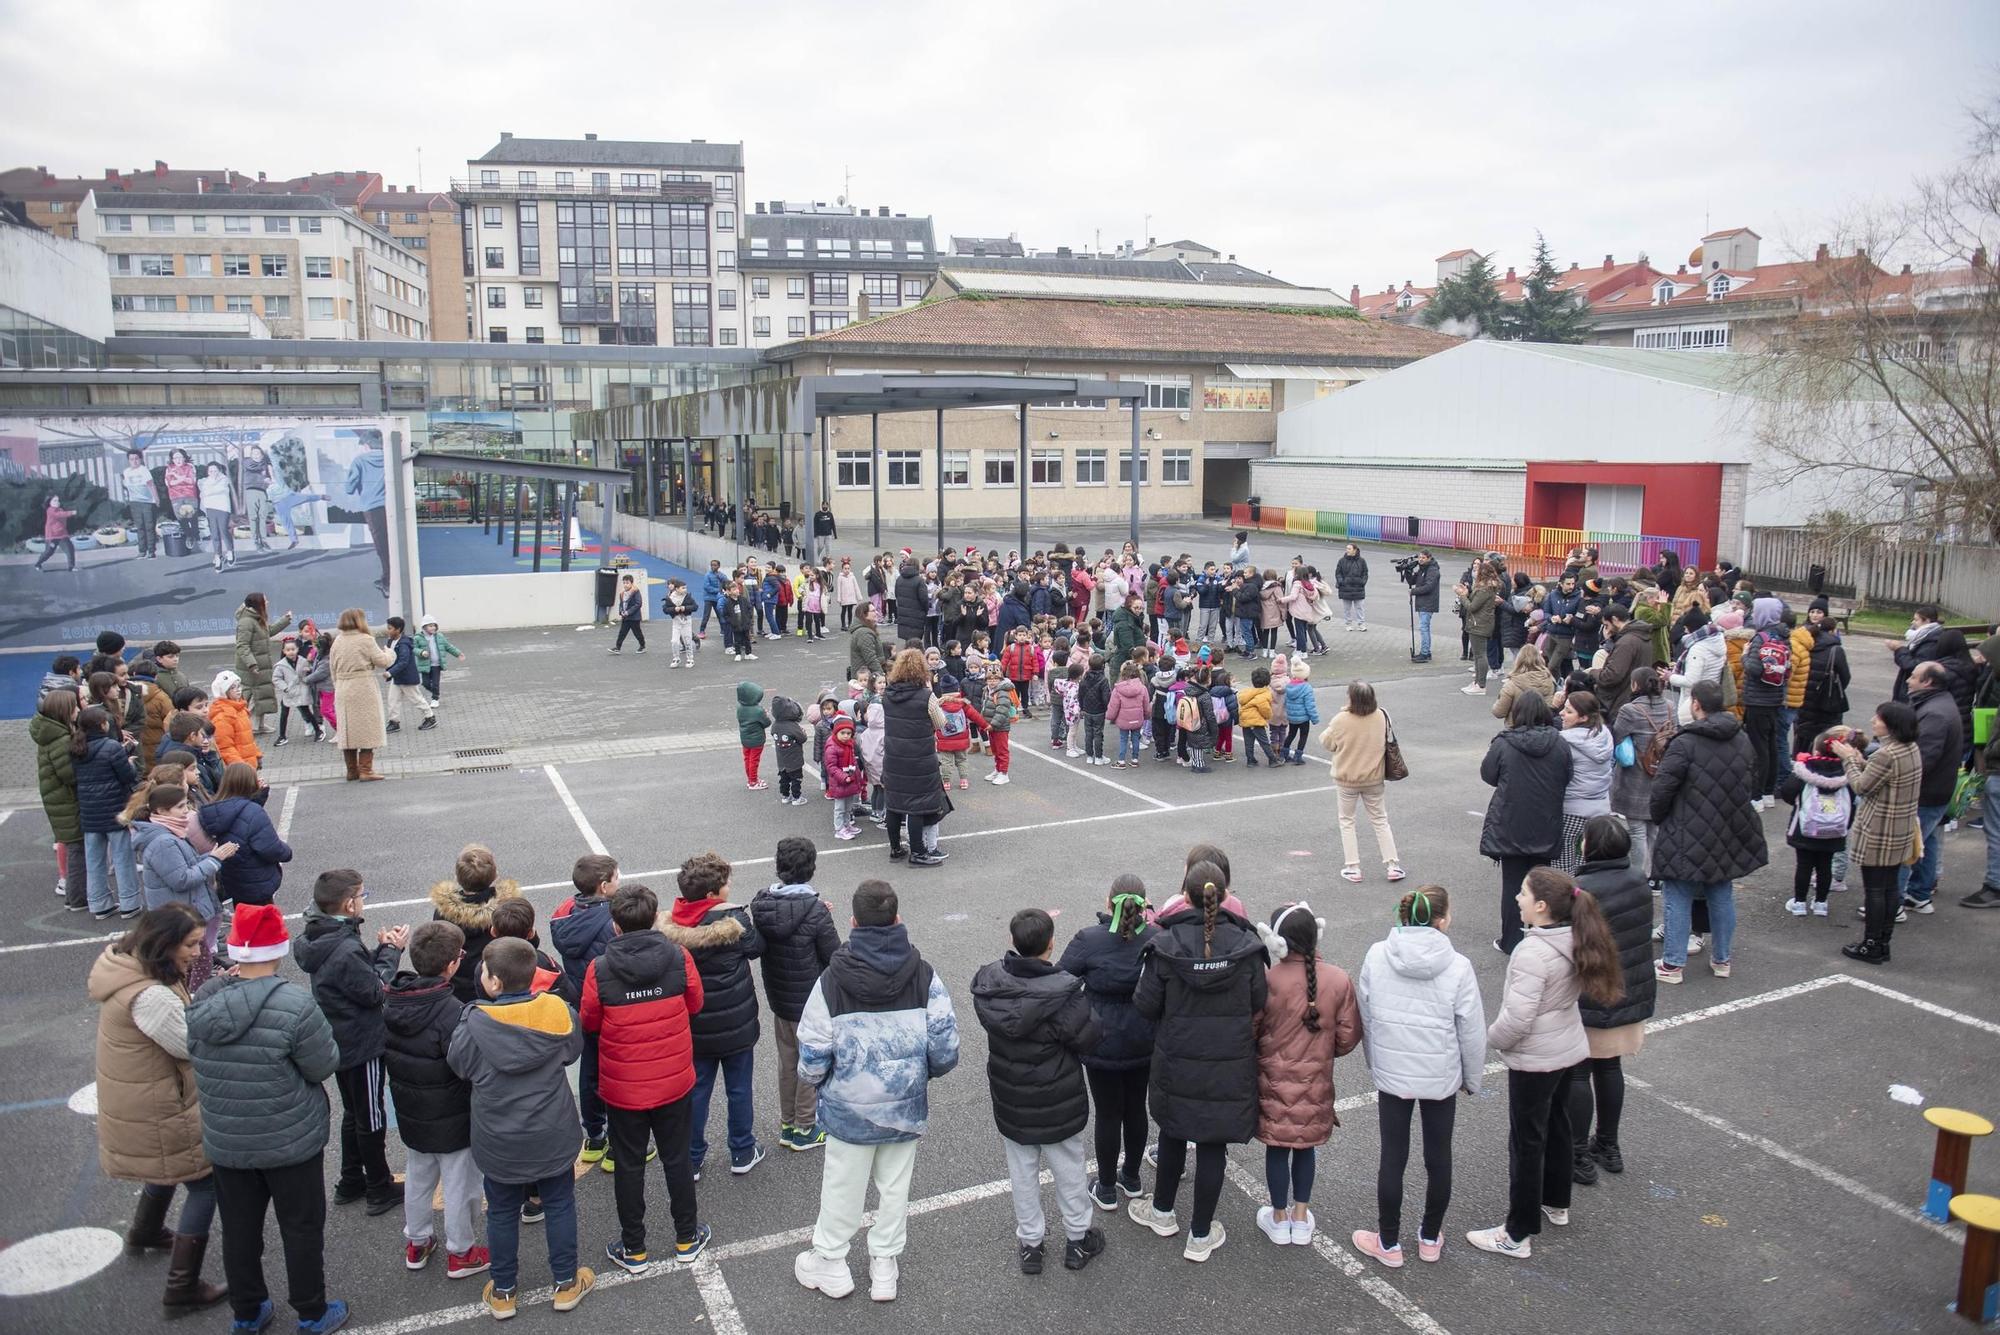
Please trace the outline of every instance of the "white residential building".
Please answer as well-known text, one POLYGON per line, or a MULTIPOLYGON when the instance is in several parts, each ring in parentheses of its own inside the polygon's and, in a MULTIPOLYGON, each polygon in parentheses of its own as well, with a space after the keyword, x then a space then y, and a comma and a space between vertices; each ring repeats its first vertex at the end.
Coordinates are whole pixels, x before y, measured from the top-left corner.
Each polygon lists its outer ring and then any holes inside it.
POLYGON ((931 218, 893 214, 885 205, 871 212, 850 206, 759 201, 746 221, 745 248, 740 260, 743 303, 750 347, 766 347, 829 331, 921 302, 938 272, 939 260, 931 218))

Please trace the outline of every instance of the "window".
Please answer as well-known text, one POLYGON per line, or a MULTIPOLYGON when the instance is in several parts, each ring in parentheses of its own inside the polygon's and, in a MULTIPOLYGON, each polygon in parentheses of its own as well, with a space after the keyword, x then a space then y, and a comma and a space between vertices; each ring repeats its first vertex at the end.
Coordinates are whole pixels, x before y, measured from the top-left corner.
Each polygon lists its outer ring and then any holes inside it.
POLYGON ((502 227, 502 209, 498 206, 484 206, 481 210, 482 227, 496 229, 502 227))
POLYGON ((926 290, 926 280, 920 277, 905 277, 902 281, 902 290, 903 298, 906 303, 913 303, 922 301, 926 290))
POLYGON ((423 222, 423 214, 415 212, 403 212, 401 221, 405 224, 419 224, 423 222))
POLYGON ((174 277, 174 256, 167 254, 119 254, 110 257, 112 273, 123 276, 160 277, 174 277))
POLYGON ((225 296, 225 308, 228 313, 237 314, 249 314, 254 313, 254 299, 247 295, 225 296))
POLYGON ((176 231, 176 218, 172 215, 150 215, 147 220, 148 224, 148 231, 152 233, 172 233, 176 231))
POLYGON ((489 327, 488 340, 491 343, 506 344, 509 340, 507 327, 489 327))
POLYGON ((1106 450, 1100 449, 1081 449, 1076 453, 1074 478, 1076 486, 1104 486, 1106 477, 1106 450))
POLYGON ((1730 347, 1729 326, 1725 324, 1692 326, 1677 326, 1635 331, 1633 346, 1639 348, 1666 349, 1726 349, 1730 347))
POLYGON ((1030 406, 1038 410, 1102 410, 1106 405, 1106 400, 1099 398, 1066 398, 1033 401, 1030 406))
POLYGON ((224 215, 224 233, 247 233, 251 231, 251 220, 248 216, 234 215, 224 215))
POLYGON ((619 331, 616 341, 632 345, 649 346, 658 344, 658 321, 656 303, 656 285, 651 283, 622 283, 618 285, 619 308, 619 331))
POLYGON ((707 346, 710 342, 711 318, 709 300, 709 287, 705 284, 674 284, 673 289, 673 346, 707 346))
MULTIPOLYGON (((1132 454, 1128 449, 1117 450, 1118 467, 1118 481, 1120 485, 1129 485, 1131 481, 1132 454)), ((1139 483, 1145 486, 1149 481, 1150 453, 1143 450, 1139 454, 1139 483)))
POLYGON ((1154 376, 1141 378, 1148 389, 1144 407, 1151 409, 1186 410, 1191 407, 1191 377, 1186 375, 1173 376, 1154 376))
POLYGON ((753 316, 752 321, 752 337, 767 338, 771 335, 771 319, 767 316, 753 316))
POLYGON ((266 234, 283 233, 290 233, 292 229, 291 225, 292 219, 287 216, 266 216, 263 220, 263 229, 266 234))
POLYGON ((555 176, 555 183, 558 188, 571 188, 574 184, 574 173, 570 171, 556 171, 555 176))
POLYGON ((1194 484, 1194 451, 1190 449, 1160 450, 1160 485, 1167 487, 1185 487, 1194 484))
POLYGON ((288 295, 278 296, 267 295, 263 299, 264 315, 268 318, 289 318, 291 314, 291 299, 288 295))
POLYGON ((213 277, 213 256, 206 254, 187 254, 183 256, 184 270, 184 277, 213 277))
POLYGON ((721 270, 734 270, 736 266, 736 254, 734 250, 725 249, 716 251, 716 258, 717 268, 721 270))
POLYGON ((901 306, 901 289, 898 274, 867 273, 863 275, 863 294, 868 300, 871 311, 901 306))
POLYGON ((315 320, 332 320, 336 318, 336 300, 331 297, 309 297, 308 302, 308 318, 315 320))
POLYGON ((531 188, 537 186, 537 172, 532 170, 519 170, 517 174, 517 186, 531 188))
POLYGON ((1671 281, 1664 281, 1656 289, 1656 304, 1664 304, 1673 300, 1677 293, 1675 286, 1671 281))
POLYGON ((1212 411, 1268 412, 1272 410, 1271 381, 1263 379, 1239 379, 1232 377, 1207 377, 1204 383, 1204 410, 1212 411))
POLYGON ((583 368, 573 365, 562 367, 562 377, 564 385, 577 385, 581 383, 583 368))
POLYGON ((316 217, 309 217, 299 219, 299 232, 306 234, 321 234, 323 230, 323 219, 316 217))
POLYGON ((1017 455, 1012 452, 986 451, 983 456, 984 484, 989 487, 1014 487, 1017 482, 1017 455))
POLYGON ((917 259, 922 259, 925 255, 924 243, 920 240, 907 240, 904 244, 906 258, 917 259))
POLYGON ((787 238, 786 243, 786 258, 801 258, 805 257, 804 240, 800 238, 787 238))
POLYGON ((886 239, 863 238, 856 243, 858 256, 864 259, 876 258, 883 259, 893 258, 893 242, 886 239))
POLYGON ((947 451, 943 454, 940 475, 941 485, 948 488, 969 488, 971 474, 970 453, 966 451, 947 451))
POLYGON ((885 485, 893 489, 907 489, 921 487, 922 452, 913 450, 885 451, 885 485))
POLYGON ((482 169, 480 173, 480 185, 490 187, 497 187, 500 182, 500 175, 498 169, 482 169))
POLYGON ((486 304, 488 309, 503 309, 507 307, 506 291, 503 287, 494 286, 487 289, 487 300, 486 304))
POLYGON ((486 251, 486 267, 490 269, 503 269, 507 267, 507 252, 504 246, 487 246, 486 251))
POLYGON ((160 312, 169 312, 177 310, 176 298, 170 295, 148 296, 138 296, 122 295, 113 298, 113 309, 119 311, 160 312))
POLYGON ((519 264, 519 271, 524 274, 540 274, 540 241, 538 204, 534 202, 523 202, 517 206, 517 240, 519 264))
POLYGON ((714 178, 714 194, 719 197, 734 197, 734 177, 729 175, 719 175, 714 178))
POLYGON ((851 257, 852 244, 848 238, 829 238, 824 237, 816 239, 815 250, 817 255, 844 258, 851 257))
POLYGON ((280 278, 289 276, 289 256, 280 254, 276 255, 267 254, 260 256, 262 276, 268 278, 280 278))
POLYGON ((101 214, 100 221, 103 231, 107 233, 129 233, 133 231, 133 219, 131 214, 101 214))
POLYGON ((526 287, 522 294, 524 307, 531 309, 541 309, 544 305, 544 290, 538 287, 526 287))
POLYGON ((715 213, 715 227, 717 231, 728 232, 733 231, 735 226, 735 215, 732 209, 718 209, 715 213))
POLYGON ((191 230, 196 233, 207 233, 209 229, 209 217, 205 215, 193 215, 191 219, 191 230))
POLYGON ((656 189, 658 182, 657 175, 653 173, 621 173, 621 189, 627 190, 656 189))
POLYGON ((561 329, 561 342, 566 345, 579 345, 581 341, 581 329, 571 326, 566 326, 561 329))
POLYGON ((806 279, 802 277, 792 277, 787 279, 787 292, 789 298, 804 298, 806 294, 806 279))
POLYGON ((738 331, 732 327, 724 327, 717 332, 720 346, 736 346, 738 342, 738 331))
POLYGON ((762 237, 752 237, 749 241, 749 254, 751 258, 769 258, 769 239, 762 237))
POLYGON ((198 313, 213 313, 215 308, 213 295, 189 295, 187 299, 187 308, 189 312, 198 313))
POLYGON ((716 296, 718 309, 733 310, 737 308, 737 302, 738 294, 735 289, 728 287, 722 287, 717 290, 716 296))
POLYGON ((304 276, 309 279, 331 279, 333 275, 333 262, 331 257, 319 256, 306 256, 304 260, 304 276))
POLYGON ((1063 452, 1059 450, 1034 450, 1028 456, 1028 485, 1034 487, 1058 487, 1062 486, 1063 464, 1063 452))
POLYGON ((246 255, 223 255, 223 277, 247 277, 252 275, 251 257, 246 255))
POLYGON ((843 327, 850 322, 848 313, 842 309, 833 311, 813 311, 811 317, 812 332, 817 333, 830 332, 843 327))
POLYGON ((812 302, 815 306, 828 305, 847 306, 849 301, 849 274, 817 272, 811 275, 812 289, 812 302))
POLYGON ((1412 292, 1404 291, 1398 298, 1396 304, 1398 309, 1404 311, 1410 310, 1414 305, 1414 298, 1412 292))
POLYGON ((1731 288, 1731 280, 1727 274, 1719 273, 1710 281, 1710 299, 1716 299, 1727 294, 1731 288))
POLYGON ((869 488, 872 484, 872 461, 869 453, 865 451, 838 451, 836 455, 836 487, 842 489, 869 488))
POLYGON ((768 298, 770 294, 770 280, 766 277, 753 277, 751 281, 751 293, 754 298, 768 298))
POLYGON ((788 337, 804 337, 807 332, 807 320, 803 317, 789 317, 787 324, 788 337))
POLYGON ((533 344, 545 343, 544 326, 526 326, 526 342, 533 344))

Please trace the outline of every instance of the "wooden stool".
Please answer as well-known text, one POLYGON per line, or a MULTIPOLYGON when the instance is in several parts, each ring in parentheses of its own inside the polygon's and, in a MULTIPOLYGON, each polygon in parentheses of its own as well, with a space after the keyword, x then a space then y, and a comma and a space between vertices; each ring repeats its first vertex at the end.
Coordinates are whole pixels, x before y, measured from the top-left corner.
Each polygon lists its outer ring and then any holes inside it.
POLYGON ((1992 1323, 2000 1313, 2000 1198, 1975 1194, 1962 1194, 1951 1199, 1949 1213, 1965 1225, 1966 1237, 1954 1311, 1963 1317, 1980 1324, 1992 1323))
POLYGON ((1991 1135, 1995 1125, 1985 1118, 1963 1110, 1934 1106, 1924 1110, 1923 1118, 1938 1129, 1932 1173, 1923 1210, 1926 1216, 1940 1223, 1948 1222, 1951 1199, 1966 1190, 1970 1150, 1974 1138, 1991 1135))

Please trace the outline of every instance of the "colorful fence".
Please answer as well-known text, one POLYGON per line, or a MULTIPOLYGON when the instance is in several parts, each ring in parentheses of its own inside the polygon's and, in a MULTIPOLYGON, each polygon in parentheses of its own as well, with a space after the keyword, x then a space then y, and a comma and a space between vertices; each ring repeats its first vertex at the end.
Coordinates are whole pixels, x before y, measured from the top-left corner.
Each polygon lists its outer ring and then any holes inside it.
POLYGON ((1673 550, 1684 566, 1697 564, 1700 544, 1696 539, 1470 521, 1415 517, 1416 532, 1411 534, 1411 516, 1318 511, 1263 505, 1254 524, 1247 505, 1233 505, 1230 520, 1235 527, 1339 541, 1373 542, 1475 552, 1498 551, 1507 556, 1510 569, 1524 571, 1537 580, 1558 576, 1571 550, 1582 544, 1599 548, 1599 569, 1606 574, 1627 574, 1643 566, 1657 565, 1665 551, 1673 550))

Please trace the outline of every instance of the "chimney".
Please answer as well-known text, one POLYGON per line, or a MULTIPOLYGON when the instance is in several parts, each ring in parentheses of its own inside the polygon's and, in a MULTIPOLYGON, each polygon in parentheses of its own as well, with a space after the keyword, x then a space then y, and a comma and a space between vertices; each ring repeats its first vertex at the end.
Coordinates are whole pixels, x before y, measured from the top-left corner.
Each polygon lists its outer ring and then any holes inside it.
POLYGON ((587 141, 596 141, 599 136, 595 133, 586 133, 583 138, 587 141))
MULTIPOLYGON (((694 138, 689 141, 696 144, 704 144, 708 141, 704 138, 694 138)), ((593 138, 596 136, 589 136, 593 138)))
POLYGON ((106 180, 116 180, 119 176, 119 172, 117 168, 113 167, 106 167, 104 174, 106 180))
POLYGON ((332 176, 333 183, 345 183, 346 176, 344 172, 335 171, 332 176))
POLYGON ((1829 258, 1829 247, 1827 243, 1822 242, 1817 245, 1815 257, 1815 263, 1825 263, 1829 258))
POLYGON ((1866 249, 1863 247, 1857 246, 1855 254, 1856 261, 1867 262, 1868 256, 1866 249))
POLYGON ((1056 257, 1065 259, 1072 258, 1072 251, 1070 247, 1066 246, 1058 246, 1056 252, 1056 257))
POLYGON ((1351 285, 1349 301, 1351 305, 1359 305, 1361 298, 1361 293, 1358 284, 1351 285))
POLYGON ((1970 260, 1971 267, 1975 270, 1984 270, 1987 266, 1987 253, 1985 247, 1981 246, 1975 249, 1970 260))
POLYGON ((206 194, 206 178, 197 176, 195 183, 195 194, 206 194))
POLYGON ((1576 271, 1579 267, 1579 263, 1573 260, 1568 268, 1572 271, 1576 271))
POLYGON ((875 206, 875 216, 879 218, 885 218, 889 216, 889 206, 886 204, 879 204, 875 206))
POLYGON ((266 183, 266 173, 260 170, 257 174, 257 179, 259 183, 266 183))
POLYGON ((1606 254, 1603 263, 1604 270, 1611 270, 1614 266, 1613 254, 1606 254))
POLYGON ((1517 276, 1515 268, 1509 265, 1505 275, 1505 281, 1512 282, 1517 281, 1517 276))
POLYGON ((1228 262, 1233 263, 1237 260, 1235 254, 1230 254, 1226 257, 1228 262))
POLYGON ((1900 276, 1911 276, 1912 272, 1912 267, 1910 263, 1906 263, 1901 266, 1900 276))
POLYGON ((1156 245, 1156 238, 1152 237, 1148 237, 1148 246, 1150 248, 1156 245))
POLYGON ((759 215, 765 214, 766 210, 766 204, 762 201, 755 202, 755 213, 759 215))
POLYGON ((167 173, 168 167, 167 163, 162 160, 155 160, 154 167, 154 174, 156 178, 162 177, 167 173))
POLYGON ((1676 274, 1683 277, 1687 271, 1687 266, 1683 264, 1678 266, 1677 265, 1676 274))

